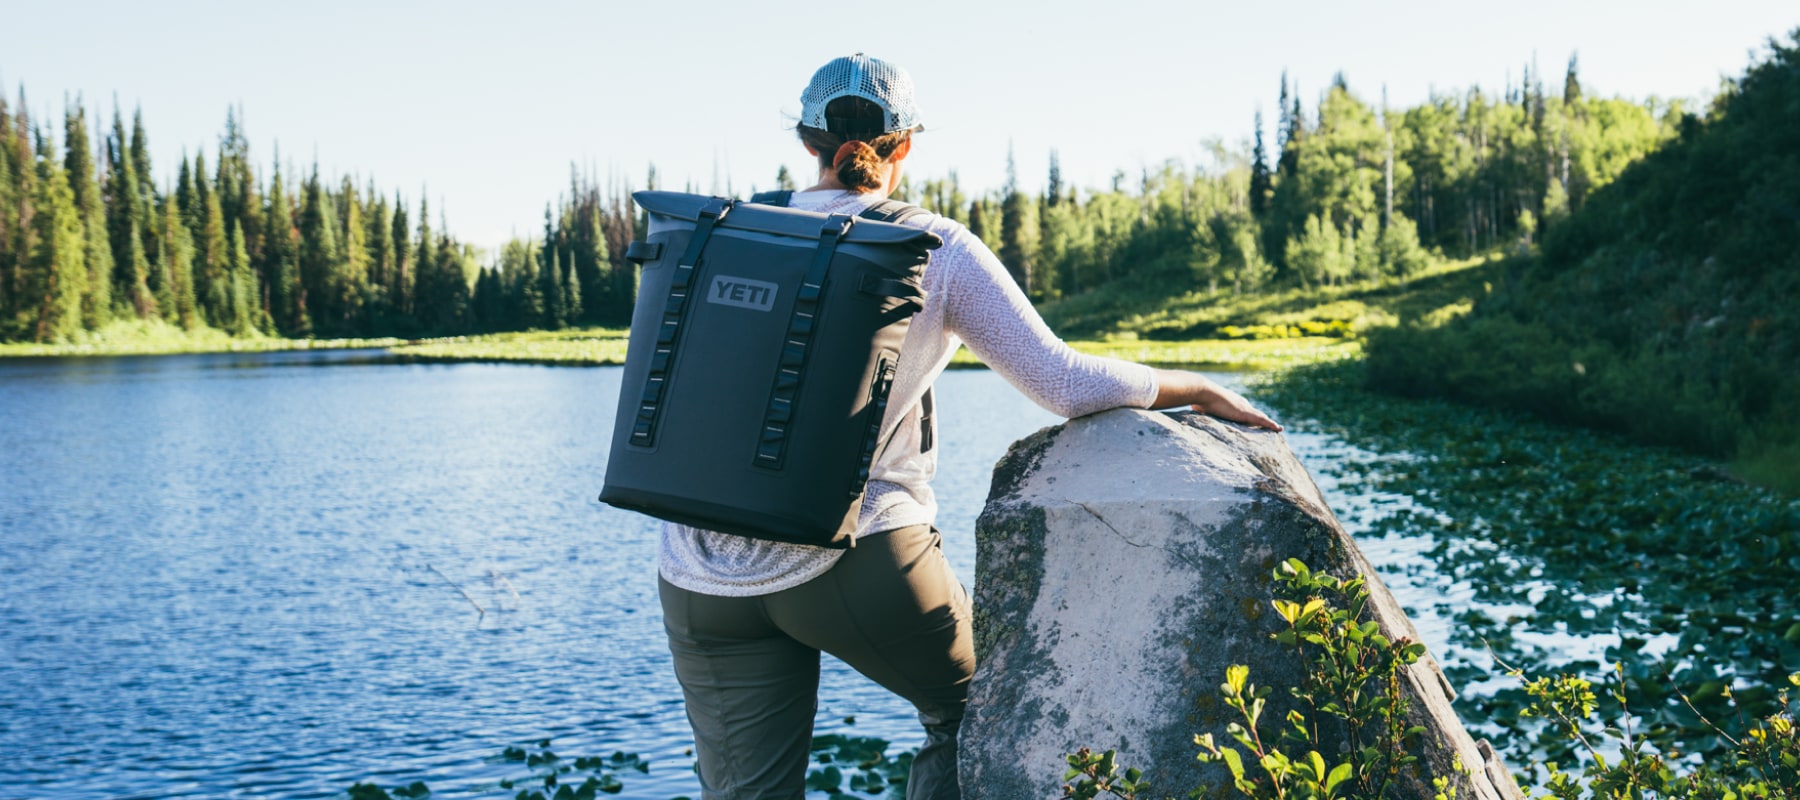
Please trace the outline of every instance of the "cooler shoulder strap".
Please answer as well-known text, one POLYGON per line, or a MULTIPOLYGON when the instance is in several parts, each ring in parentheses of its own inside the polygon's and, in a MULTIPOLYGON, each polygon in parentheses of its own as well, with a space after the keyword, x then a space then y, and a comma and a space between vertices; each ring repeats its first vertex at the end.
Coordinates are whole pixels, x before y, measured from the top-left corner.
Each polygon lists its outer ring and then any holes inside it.
POLYGON ((901 223, 910 218, 926 213, 925 209, 900 201, 889 199, 884 199, 874 204, 859 215, 866 219, 894 223, 901 223))
MULTIPOLYGON (((925 209, 900 201, 885 198, 858 215, 867 219, 899 224, 910 218, 927 213, 925 209)), ((933 448, 935 428, 933 388, 928 387, 921 399, 920 434, 920 453, 928 452, 933 448)), ((885 451, 887 443, 883 443, 882 450, 885 451)), ((888 442, 893 439, 891 433, 888 442)))
MULTIPOLYGON (((875 221, 898 223, 927 212, 918 206, 895 200, 883 199, 857 216, 875 221)), ((920 437, 922 453, 930 451, 934 445, 935 428, 933 391, 929 386, 921 400, 920 437)), ((772 190, 753 194, 749 202, 757 204, 788 207, 795 192, 791 190, 772 190)), ((885 451, 887 443, 892 441, 892 433, 887 441, 882 444, 881 450, 885 451)))

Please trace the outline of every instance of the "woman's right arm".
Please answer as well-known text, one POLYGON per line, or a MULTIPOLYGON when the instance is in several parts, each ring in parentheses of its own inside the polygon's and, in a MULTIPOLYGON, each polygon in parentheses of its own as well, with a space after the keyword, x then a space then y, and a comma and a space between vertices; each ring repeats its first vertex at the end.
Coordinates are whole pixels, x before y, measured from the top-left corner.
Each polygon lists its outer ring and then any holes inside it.
POLYGON ((1073 417, 1117 407, 1160 408, 1188 405, 1214 416, 1276 430, 1282 429, 1238 395, 1195 373, 1154 369, 1131 362, 1079 353, 1055 336, 992 251, 960 225, 940 253, 946 260, 945 328, 960 337, 980 359, 1041 406, 1061 416, 1073 417))

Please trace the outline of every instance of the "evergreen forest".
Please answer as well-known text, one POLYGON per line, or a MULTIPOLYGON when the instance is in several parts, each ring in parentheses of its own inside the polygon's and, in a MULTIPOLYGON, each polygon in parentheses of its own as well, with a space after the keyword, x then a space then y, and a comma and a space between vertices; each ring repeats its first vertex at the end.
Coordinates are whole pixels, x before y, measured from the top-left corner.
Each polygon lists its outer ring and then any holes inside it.
MULTIPOLYGON (((1725 458, 1756 450, 1779 461, 1797 438, 1794 287, 1796 79, 1795 46, 1772 41, 1761 59, 1702 108, 1680 100, 1612 98, 1583 85, 1575 57, 1554 74, 1527 63, 1511 86, 1438 92, 1419 104, 1397 108, 1339 74, 1314 94, 1282 74, 1270 120, 1255 109, 1252 139, 1235 146, 1213 140, 1200 164, 1171 160, 1114 175, 1108 187, 1070 186, 1052 150, 1042 193, 1023 190, 1010 152, 1003 187, 966 188, 955 174, 903 180, 895 195, 962 222, 993 249, 1060 334, 1075 339, 1199 340, 1298 334, 1366 337, 1370 383, 1388 392, 1455 396, 1603 427, 1725 458), (1210 315, 1156 313, 1177 297, 1190 304, 1427 282, 1446 263, 1495 258, 1481 298, 1416 319, 1317 322, 1272 333, 1210 315)), ((79 99, 66 103, 61 120, 33 119, 22 89, 15 105, 0 99, 0 341, 65 343, 124 319, 251 337, 425 337, 628 325, 637 281, 625 247, 644 223, 625 184, 572 172, 567 189, 545 207, 543 231, 486 252, 460 242, 427 204, 374 184, 254 157, 234 109, 216 145, 170 167, 152 165, 141 114, 112 113, 104 131, 79 99)), ((794 189, 797 179, 783 167, 773 186, 794 189)))
MULTIPOLYGON (((122 318, 159 319, 184 327, 288 337, 421 336, 628 323, 636 277, 621 256, 637 222, 628 189, 575 174, 567 191, 547 208, 543 233, 482 255, 433 222, 428 203, 345 178, 283 169, 278 153, 264 169, 251 153, 234 111, 216 147, 161 172, 152 165, 141 115, 112 114, 111 129, 95 137, 88 108, 73 100, 60 121, 33 120, 22 90, 17 105, 0 104, 0 340, 53 342, 122 318)), ((964 222, 996 251, 1035 301, 1048 302, 1120 286, 1167 294, 1202 289, 1243 293, 1415 274, 1435 259, 1531 245, 1541 228, 1569 214, 1632 163, 1673 137, 1690 113, 1677 103, 1606 98, 1584 93, 1573 60, 1554 87, 1528 66, 1520 83, 1494 95, 1474 87, 1401 110, 1370 102, 1339 75, 1310 107, 1297 84, 1281 78, 1272 142, 1265 141, 1260 111, 1253 146, 1239 150, 1215 143, 1206 166, 1171 162, 1115 176, 1110 187, 1083 189, 1066 184, 1053 151, 1044 193, 1021 192, 1010 154, 1007 185, 986 191, 963 187, 955 175, 904 183, 896 195, 964 222)), ((775 185, 793 186, 784 168, 775 185)))
POLYGON ((158 182, 140 112, 128 127, 116 109, 109 132, 96 138, 79 99, 68 106, 59 125, 33 120, 22 90, 16 107, 0 99, 0 341, 61 342, 121 319, 160 320, 189 330, 210 328, 241 336, 320 337, 445 335, 472 331, 626 324, 635 278, 614 259, 631 237, 629 198, 623 191, 604 196, 593 182, 578 179, 547 215, 543 238, 508 244, 484 266, 481 255, 432 220, 428 201, 383 193, 374 185, 320 175, 316 165, 304 174, 284 173, 278 153, 266 171, 254 161, 234 109, 210 161, 204 151, 182 161, 168 180, 158 182))

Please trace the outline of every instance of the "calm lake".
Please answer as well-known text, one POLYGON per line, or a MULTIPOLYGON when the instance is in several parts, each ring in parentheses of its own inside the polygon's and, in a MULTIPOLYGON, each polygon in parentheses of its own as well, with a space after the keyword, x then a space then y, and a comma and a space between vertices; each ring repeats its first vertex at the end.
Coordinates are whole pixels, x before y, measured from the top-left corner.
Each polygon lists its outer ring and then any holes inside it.
MULTIPOLYGON (((524 770, 490 762, 505 747, 547 738, 565 756, 635 751, 651 762, 649 775, 625 774, 625 798, 698 795, 679 691, 670 670, 655 593, 656 521, 598 504, 620 369, 379 363, 370 353, 312 352, 70 360, 0 360, 0 798, 333 797, 360 780, 430 783, 435 796, 474 794, 524 770)), ((1015 439, 1056 421, 986 370, 950 371, 937 384, 944 447, 937 486, 948 557, 967 583, 973 578, 973 529, 994 463, 1015 439)), ((881 736, 909 748, 920 740, 909 708, 828 658, 820 699, 819 731, 881 736)), ((1415 541, 1364 541, 1434 651, 1442 652, 1448 628, 1428 610, 1446 598, 1415 541)), ((1321 473, 1320 486, 1350 528, 1406 498, 1346 492, 1321 473)), ((1316 474, 1358 452, 1327 437, 1291 430, 1288 439, 1316 474)))

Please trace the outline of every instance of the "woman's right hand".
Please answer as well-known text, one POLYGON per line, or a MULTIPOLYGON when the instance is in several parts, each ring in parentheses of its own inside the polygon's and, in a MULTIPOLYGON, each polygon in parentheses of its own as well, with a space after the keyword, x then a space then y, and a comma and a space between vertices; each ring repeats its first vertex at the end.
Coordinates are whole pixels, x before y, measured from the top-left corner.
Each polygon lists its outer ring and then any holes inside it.
POLYGON ((1158 369, 1156 373, 1159 390, 1153 408, 1161 409, 1187 405, 1200 412, 1222 419, 1278 432, 1284 431, 1283 427, 1258 409, 1242 396, 1197 373, 1183 371, 1158 369))

